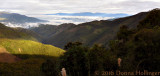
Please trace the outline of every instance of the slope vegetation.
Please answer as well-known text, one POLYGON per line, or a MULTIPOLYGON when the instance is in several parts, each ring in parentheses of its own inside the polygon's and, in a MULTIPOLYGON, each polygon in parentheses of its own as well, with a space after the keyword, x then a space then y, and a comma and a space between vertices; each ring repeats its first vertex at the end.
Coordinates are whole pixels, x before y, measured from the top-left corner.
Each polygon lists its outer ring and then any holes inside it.
POLYGON ((51 45, 47 45, 37 42, 29 40, 19 40, 5 39, 0 39, 0 45, 7 49, 7 51, 8 51, 13 54, 20 54, 24 55, 22 54, 33 55, 41 55, 52 56, 57 57, 65 51, 61 49, 53 46, 51 45))
POLYGON ((40 36, 33 32, 32 31, 20 28, 11 28, 6 26, 2 24, 0 24, 0 45, 1 47, 6 49, 6 51, 10 52, 12 54, 19 55, 17 54, 24 55, 37 55, 52 56, 57 57, 65 51, 61 49, 53 46, 51 45, 46 45, 38 42, 36 42, 41 40, 37 39, 41 37, 40 36))

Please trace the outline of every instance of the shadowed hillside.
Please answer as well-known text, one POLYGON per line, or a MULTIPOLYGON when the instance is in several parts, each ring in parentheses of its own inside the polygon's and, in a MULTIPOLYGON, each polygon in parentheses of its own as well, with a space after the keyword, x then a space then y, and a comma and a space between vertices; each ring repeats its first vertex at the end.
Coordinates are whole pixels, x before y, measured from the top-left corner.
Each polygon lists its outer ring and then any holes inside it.
POLYGON ((23 39, 30 40, 39 41, 37 39, 32 36, 33 35, 28 33, 18 30, 20 29, 12 28, 8 27, 3 24, 0 23, 0 38, 4 38, 15 39, 23 39))
POLYGON ((97 21, 89 22, 70 27, 68 24, 64 24, 62 29, 62 25, 58 26, 42 26, 35 28, 30 29, 36 32, 41 35, 41 36, 46 37, 43 41, 43 43, 50 44, 51 44, 58 47, 63 48, 66 43, 74 41, 78 41, 82 42, 86 45, 90 45, 90 46, 96 43, 98 43, 103 44, 107 46, 108 45, 108 41, 114 38, 116 33, 117 32, 119 27, 123 25, 126 25, 131 28, 135 28, 137 24, 138 26, 139 21, 140 21, 146 17, 147 12, 143 12, 132 16, 116 19, 112 21, 107 20, 97 21), (60 28, 60 30, 57 30, 57 28, 60 28))
POLYGON ((54 25, 50 25, 46 24, 47 25, 43 24, 39 25, 39 27, 34 27, 30 28, 30 31, 33 31, 37 33, 41 36, 43 41, 47 40, 49 38, 62 32, 69 29, 74 27, 75 25, 76 24, 68 23, 69 24, 65 23, 67 24, 62 24, 58 26, 54 25))

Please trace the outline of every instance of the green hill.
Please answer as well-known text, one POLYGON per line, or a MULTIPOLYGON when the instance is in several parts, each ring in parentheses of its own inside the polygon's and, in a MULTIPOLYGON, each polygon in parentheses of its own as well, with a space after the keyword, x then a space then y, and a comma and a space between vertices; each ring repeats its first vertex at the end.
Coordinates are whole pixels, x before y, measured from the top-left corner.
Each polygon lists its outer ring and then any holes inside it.
POLYGON ((22 54, 33 55, 39 55, 52 56, 57 57, 65 51, 61 49, 53 46, 51 45, 47 45, 37 42, 29 40, 24 40, 14 39, 16 40, 10 39, 0 39, 0 43, 1 47, 3 47, 7 49, 7 51, 8 51, 13 54, 20 54, 24 55, 22 54))
POLYGON ((11 28, 6 26, 2 24, 0 24, 0 46, 3 47, 12 54, 20 54, 35 55, 39 55, 52 56, 56 57, 63 53, 65 51, 61 49, 53 46, 51 45, 46 45, 38 42, 36 41, 40 41, 40 36, 35 33, 32 31, 20 28, 11 28))
MULTIPOLYGON (((0 39, 0 47, 4 48, 12 54, 12 55, 1 56, 3 53, 2 54, 0 53, 0 57, 5 57, 3 58, 7 59, 7 63, 0 63, 0 75, 5 76, 46 76, 42 70, 41 69, 42 66, 48 59, 56 63, 53 65, 57 65, 57 58, 65 52, 65 51, 59 48, 55 47, 51 45, 47 45, 37 42, 29 40, 11 39, 0 39), (12 56, 15 55, 16 57, 12 56), (14 59, 15 58, 17 59, 14 59)), ((56 67, 51 67, 54 68, 56 67)))

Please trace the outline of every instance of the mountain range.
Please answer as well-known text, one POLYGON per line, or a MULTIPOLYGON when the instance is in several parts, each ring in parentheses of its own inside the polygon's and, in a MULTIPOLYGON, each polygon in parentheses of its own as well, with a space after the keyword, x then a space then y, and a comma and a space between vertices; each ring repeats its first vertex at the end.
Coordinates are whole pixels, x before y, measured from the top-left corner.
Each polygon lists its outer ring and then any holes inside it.
POLYGON ((1 12, 0 13, 0 22, 6 25, 6 26, 13 27, 21 27, 23 28, 36 27, 40 24, 44 24, 48 23, 49 24, 53 24, 57 25, 65 23, 73 23, 78 24, 82 23, 89 22, 96 20, 100 20, 115 19, 117 18, 129 16, 128 14, 120 13, 115 14, 99 13, 84 12, 80 13, 62 13, 50 14, 40 15, 40 18, 38 15, 38 18, 33 17, 29 17, 25 15, 22 15, 17 13, 1 12), (44 20, 40 20, 42 19, 46 19, 44 20), (39 17, 40 19, 38 19, 39 17))
POLYGON ((130 16, 128 14, 120 13, 115 14, 105 13, 96 13, 86 12, 82 12, 80 13, 62 13, 48 14, 45 15, 54 15, 67 16, 93 16, 106 17, 115 17, 113 18, 121 17, 130 16))
POLYGON ((7 26, 16 27, 26 27, 33 26, 30 24, 35 23, 48 22, 45 20, 43 20, 32 17, 30 17, 16 13, 1 12, 0 13, 0 22, 1 22, 7 25, 7 26))
MULTIPOLYGON (((136 25, 138 25, 140 21, 144 19, 146 16, 148 12, 140 12, 142 13, 138 13, 138 14, 126 17, 118 18, 110 20, 106 20, 96 21, 89 22, 78 24, 77 25, 72 23, 66 23, 56 26, 58 25, 42 24, 38 26, 40 27, 32 27, 28 29, 19 28, 15 28, 19 30, 19 32, 24 32, 28 34, 32 35, 32 37, 37 38, 38 41, 43 43, 46 44, 50 44, 55 46, 58 47, 62 48, 69 42, 79 41, 85 44, 86 45, 90 46, 96 43, 102 44, 103 45, 108 46, 110 40, 114 39, 116 35, 117 30, 118 32, 119 27, 125 25, 129 27, 130 28, 136 28, 136 25)), ((25 15, 24 17, 26 17, 25 15)))
POLYGON ((29 29, 37 33, 43 37, 42 42, 46 44, 50 44, 58 47, 63 48, 65 44, 67 44, 69 42, 79 41, 85 44, 90 46, 96 43, 98 43, 106 46, 108 45, 110 40, 114 39, 117 31, 118 31, 119 27, 123 25, 126 25, 131 28, 136 28, 136 24, 137 26, 139 22, 140 21, 145 18, 148 12, 143 12, 132 16, 124 17, 116 19, 111 20, 107 20, 95 21, 79 24, 78 25, 72 24, 63 24, 58 26, 52 25, 42 26, 29 29))
POLYGON ((102 67, 105 69, 117 70, 117 68, 121 68, 125 70, 141 70, 141 68, 146 69, 146 68, 152 71, 159 71, 159 53, 160 29, 159 25, 160 15, 160 9, 155 9, 148 12, 142 12, 131 16, 109 20, 94 21, 80 24, 67 23, 63 24, 57 26, 57 25, 42 24, 37 27, 32 27, 27 29, 18 27, 9 27, 1 23, 0 24, 0 75, 5 76, 58 76, 62 67, 71 68, 69 71, 73 69, 79 70, 75 71, 67 73, 69 74, 73 73, 74 76, 76 72, 78 76, 84 76, 88 74, 84 73, 84 75, 79 75, 80 73, 77 71, 88 71, 88 67, 90 70, 96 70, 94 66, 98 66, 98 69, 102 67), (126 67, 117 67, 117 58, 122 58, 125 63, 121 63, 126 67), (67 49, 63 50, 64 46, 68 43, 67 49), (83 61, 82 65, 78 65, 83 61), (93 67, 88 66, 88 64, 93 66, 93 67), (58 75, 53 75, 52 73, 57 74, 58 75), (113 42, 109 45, 110 41, 113 42), (81 42, 84 44, 82 46, 81 42))

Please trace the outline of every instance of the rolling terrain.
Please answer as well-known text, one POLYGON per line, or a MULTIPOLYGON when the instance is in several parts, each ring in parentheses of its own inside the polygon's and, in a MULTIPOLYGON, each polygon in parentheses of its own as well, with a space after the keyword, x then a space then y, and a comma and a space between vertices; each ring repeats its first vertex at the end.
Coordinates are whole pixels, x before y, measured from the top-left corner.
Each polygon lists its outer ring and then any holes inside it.
POLYGON ((34 32, 29 30, 28 30, 20 28, 11 28, 6 26, 2 24, 0 24, 0 46, 4 48, 12 54, 22 54, 37 55, 44 55, 53 56, 57 56, 63 53, 65 51, 63 50, 58 48, 50 45, 46 45, 39 42, 41 41, 37 38, 41 37, 34 32))
POLYGON ((57 58, 65 52, 64 50, 57 47, 55 47, 51 45, 42 44, 39 39, 41 39, 39 35, 38 35, 34 32, 26 29, 20 28, 14 28, 8 27, 3 24, 0 24, 0 75, 5 76, 45 76, 43 72, 42 72, 40 68, 41 68, 42 64, 46 62, 46 60, 54 60, 52 61, 56 62, 57 58))
POLYGON ((108 20, 94 21, 80 24, 76 25, 72 24, 65 24, 57 26, 50 25, 37 27, 33 28, 30 29, 33 31, 34 31, 43 37, 45 37, 46 38, 41 41, 46 44, 50 44, 58 47, 63 48, 65 44, 69 43, 67 42, 79 41, 85 44, 90 46, 96 43, 102 44, 106 46, 108 46, 109 40, 110 40, 114 39, 117 31, 118 31, 119 27, 123 25, 127 25, 130 28, 136 28, 136 24, 137 26, 139 22, 140 21, 145 18, 148 12, 143 12, 135 15, 122 18, 120 18, 113 20, 108 20))
POLYGON ((110 20, 93 21, 77 25, 73 24, 63 24, 58 26, 50 25, 41 25, 38 27, 28 29, 18 28, 12 28, 8 27, 3 24, 0 24, 0 75, 5 76, 60 76, 61 72, 61 69, 65 67, 67 71, 67 75, 72 76, 94 76, 95 71, 108 70, 116 71, 117 70, 131 71, 148 69, 150 71, 159 71, 160 65, 159 67, 160 61, 159 57, 160 50, 159 52, 160 42, 160 9, 155 9, 148 12, 143 12, 132 16, 110 20), (122 63, 117 66, 117 59, 122 59, 122 63), (65 50, 61 49, 67 44, 65 50), (73 42, 78 41, 80 42, 73 42), (71 42, 68 44, 66 43, 71 42))

